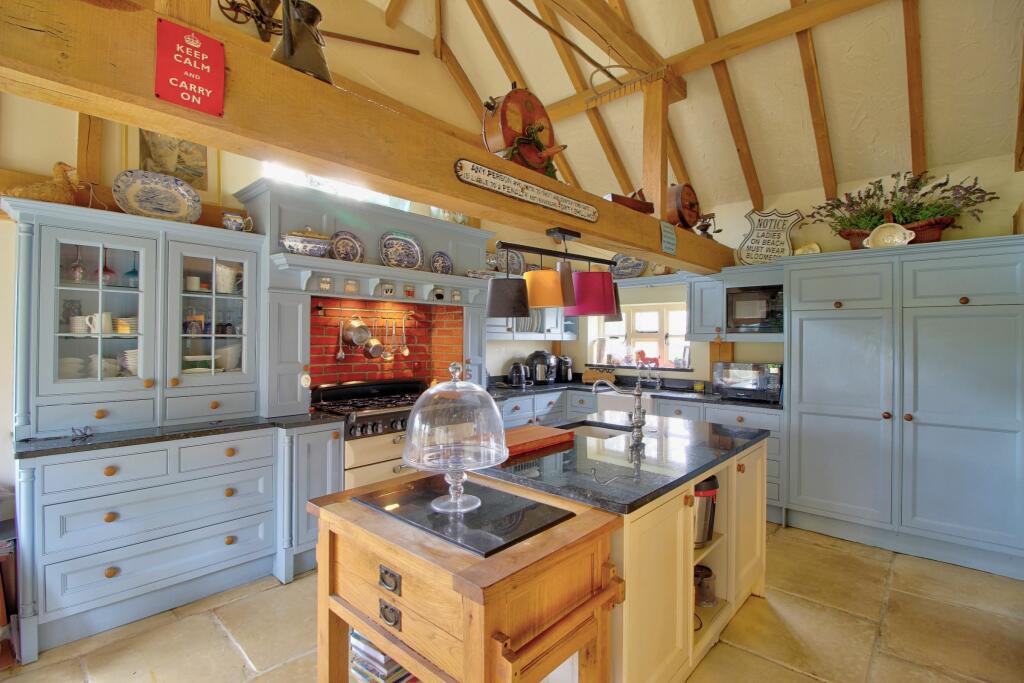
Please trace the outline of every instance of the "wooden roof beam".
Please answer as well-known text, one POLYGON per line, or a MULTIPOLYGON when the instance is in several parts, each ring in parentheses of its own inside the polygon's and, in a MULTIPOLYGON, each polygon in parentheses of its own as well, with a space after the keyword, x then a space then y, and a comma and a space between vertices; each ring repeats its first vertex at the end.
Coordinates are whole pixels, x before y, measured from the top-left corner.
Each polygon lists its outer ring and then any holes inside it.
POLYGON ((482 100, 472 84, 470 80, 446 42, 441 40, 440 59, 459 88, 475 116, 481 118, 483 111, 482 100))
POLYGON ((643 185, 646 199, 654 204, 654 216, 662 220, 667 219, 668 191, 667 140, 668 86, 666 82, 661 80, 650 83, 644 93, 643 128, 643 185))
POLYGON ((680 231, 676 256, 661 253, 660 227, 655 219, 528 170, 442 132, 419 118, 343 87, 334 87, 266 58, 230 28, 211 26, 210 35, 225 44, 226 62, 231 65, 224 117, 216 117, 153 98, 156 13, 142 9, 127 11, 128 3, 68 3, 64 0, 20 0, 16 3, 0 3, 0 25, 5 26, 0 44, 0 90, 99 117, 184 138, 258 160, 289 163, 314 173, 364 185, 374 190, 516 226, 542 234, 554 224, 582 232, 581 243, 611 251, 619 251, 705 274, 734 263, 729 247, 680 231), (460 182, 452 170, 458 158, 478 163, 597 208, 597 221, 591 222, 460 182))
MULTIPOLYGON (((810 30, 796 32, 808 100, 825 197, 831 199, 837 196, 838 190, 827 120, 824 107, 820 77, 817 65, 813 40, 810 30)), ((797 7, 804 4, 807 0, 791 0, 791 6, 797 7)))
MULTIPOLYGON (((529 88, 525 76, 521 71, 491 15, 481 0, 466 0, 468 6, 473 14, 476 21, 510 82, 516 83, 518 87, 529 88)), ((559 172, 567 183, 575 187, 580 187, 579 182, 564 153, 554 155, 554 162, 559 172)))
POLYGON ((903 10, 907 71, 911 152, 912 170, 914 174, 922 174, 927 170, 925 134, 922 61, 921 56, 919 0, 903 0, 903 10))
MULTIPOLYGON (((602 105, 620 98, 643 92, 643 86, 652 78, 636 77, 623 79, 624 86, 620 86, 611 81, 597 83, 594 87, 586 90, 567 97, 545 106, 551 120, 556 121, 571 117, 589 110, 596 109, 602 105)), ((674 103, 686 98, 686 86, 685 81, 678 82, 679 89, 671 89, 669 95, 669 104, 674 103)))
MULTIPOLYGON (((628 172, 616 148, 604 118, 597 109, 589 109, 586 113, 622 192, 628 195, 636 189, 629 177, 628 172)), ((552 42, 574 88, 578 92, 584 92, 589 86, 586 77, 567 44, 555 36, 551 35, 552 42)), ((539 15, 549 26, 561 30, 560 22, 557 16, 543 0, 538 0, 535 4, 539 15)))
POLYGON ((398 23, 405 6, 407 0, 389 0, 384 12, 385 24, 390 28, 394 28, 398 23))
POLYGON ((760 46, 812 28, 818 25, 878 3, 884 0, 814 0, 805 4, 777 14, 733 32, 671 56, 665 59, 675 72, 681 76, 743 53, 760 46))
MULTIPOLYGON (((765 202, 739 109, 728 68, 724 61, 711 64, 718 88, 743 173, 754 209, 762 210, 765 202)), ((702 32, 706 41, 714 40, 717 36, 717 31, 708 0, 692 0, 702 32)))

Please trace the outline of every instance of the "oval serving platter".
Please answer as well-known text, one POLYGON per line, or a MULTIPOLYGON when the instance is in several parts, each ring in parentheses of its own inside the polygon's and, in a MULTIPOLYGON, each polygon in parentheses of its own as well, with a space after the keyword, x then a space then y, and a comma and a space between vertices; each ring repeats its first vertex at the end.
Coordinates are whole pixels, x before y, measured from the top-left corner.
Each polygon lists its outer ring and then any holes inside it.
POLYGON ((611 259, 616 263, 609 268, 614 279, 625 279, 638 277, 645 271, 648 265, 647 261, 630 256, 626 254, 618 253, 611 259))
POLYGON ((453 273, 454 267, 451 257, 445 252, 441 251, 437 251, 431 256, 430 265, 431 271, 435 273, 449 275, 453 273))
POLYGON ((496 270, 501 273, 505 273, 507 268, 508 275, 523 275, 525 264, 525 260, 522 254, 515 250, 502 249, 497 252, 495 259, 496 270))
POLYGON ((391 267, 410 269, 420 269, 423 264, 423 250, 416 237, 408 233, 397 231, 393 231, 382 234, 379 241, 381 262, 385 265, 391 267))
POLYGON ((195 189, 179 178, 163 174, 137 169, 130 169, 121 172, 115 179, 112 188, 113 199, 123 211, 130 214, 181 222, 193 223, 200 217, 202 206, 200 198, 195 189))
POLYGON ((331 255, 334 259, 361 263, 364 261, 365 250, 362 242, 354 233, 344 230, 339 230, 334 233, 331 238, 331 247, 330 251, 331 255))

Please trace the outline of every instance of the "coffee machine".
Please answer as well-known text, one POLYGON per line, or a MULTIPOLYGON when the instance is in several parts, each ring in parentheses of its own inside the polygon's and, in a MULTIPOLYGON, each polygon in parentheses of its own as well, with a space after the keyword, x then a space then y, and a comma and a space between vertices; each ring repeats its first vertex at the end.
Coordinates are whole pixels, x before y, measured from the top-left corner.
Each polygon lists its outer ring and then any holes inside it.
POLYGON ((507 377, 507 384, 516 387, 525 388, 528 384, 528 370, 524 363, 520 362, 513 362, 510 367, 507 377))
POLYGON ((565 356, 560 356, 557 360, 557 369, 556 378, 558 382, 563 383, 573 382, 573 361, 571 357, 565 356))
POLYGON ((530 376, 535 384, 551 384, 555 382, 558 372, 558 357, 546 350, 536 350, 527 357, 526 365, 530 376))

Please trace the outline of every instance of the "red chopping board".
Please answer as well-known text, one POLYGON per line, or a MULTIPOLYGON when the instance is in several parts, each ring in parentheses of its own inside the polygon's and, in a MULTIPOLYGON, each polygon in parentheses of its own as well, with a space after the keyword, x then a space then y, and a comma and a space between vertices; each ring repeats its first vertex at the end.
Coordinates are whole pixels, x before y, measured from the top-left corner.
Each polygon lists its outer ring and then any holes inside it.
POLYGON ((528 425, 505 430, 505 435, 510 457, 519 455, 555 445, 572 442, 574 438, 573 432, 567 430, 537 425, 528 425))

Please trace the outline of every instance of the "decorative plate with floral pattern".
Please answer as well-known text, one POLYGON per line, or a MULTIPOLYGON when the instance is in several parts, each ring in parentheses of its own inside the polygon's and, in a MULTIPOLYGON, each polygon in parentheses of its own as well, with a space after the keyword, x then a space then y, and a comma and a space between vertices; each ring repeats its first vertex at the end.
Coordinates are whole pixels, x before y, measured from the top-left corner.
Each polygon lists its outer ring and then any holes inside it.
POLYGON ((423 249, 415 236, 408 233, 397 231, 383 233, 379 241, 381 262, 385 265, 391 267, 411 269, 420 269, 423 265, 423 249))

